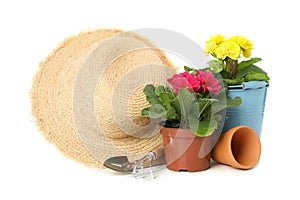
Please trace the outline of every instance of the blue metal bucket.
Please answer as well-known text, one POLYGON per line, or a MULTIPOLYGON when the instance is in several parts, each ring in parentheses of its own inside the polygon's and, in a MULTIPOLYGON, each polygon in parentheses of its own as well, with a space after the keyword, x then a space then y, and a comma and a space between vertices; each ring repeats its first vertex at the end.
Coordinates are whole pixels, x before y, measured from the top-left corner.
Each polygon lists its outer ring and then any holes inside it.
POLYGON ((260 138, 261 132, 264 112, 265 102, 266 100, 267 90, 269 83, 262 81, 252 81, 250 82, 246 82, 241 85, 229 86, 229 90, 228 94, 231 98, 240 97, 242 98, 242 103, 239 107, 235 108, 227 108, 226 113, 225 123, 223 129, 223 133, 227 132, 230 129, 237 126, 244 125, 248 126, 254 129, 260 138))

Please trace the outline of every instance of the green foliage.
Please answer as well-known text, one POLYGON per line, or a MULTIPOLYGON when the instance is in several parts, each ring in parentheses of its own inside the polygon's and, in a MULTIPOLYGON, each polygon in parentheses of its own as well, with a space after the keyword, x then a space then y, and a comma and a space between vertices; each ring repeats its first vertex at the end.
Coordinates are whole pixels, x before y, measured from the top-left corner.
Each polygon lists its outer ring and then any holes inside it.
POLYGON ((166 116, 165 118, 173 120, 179 119, 178 118, 175 108, 171 105, 170 101, 176 97, 170 94, 172 93, 168 93, 164 92, 165 93, 160 93, 159 96, 161 100, 162 104, 162 105, 166 110, 166 116))
POLYGON ((267 81, 271 79, 269 78, 268 75, 261 73, 249 72, 245 77, 245 81, 247 82, 255 80, 262 81, 267 81))
POLYGON ((209 66, 207 69, 208 69, 212 72, 215 73, 219 73, 223 70, 224 66, 224 63, 222 61, 218 60, 212 60, 207 63, 209 66))
POLYGON ((187 72, 193 71, 194 69, 187 66, 184 66, 184 70, 187 72))
POLYGON ((188 128, 189 121, 188 120, 189 113, 191 109, 192 108, 195 101, 195 98, 193 94, 189 92, 186 88, 181 88, 177 96, 179 105, 180 106, 181 114, 181 127, 186 128, 188 128))
MULTIPOLYGON (((160 96, 158 95, 165 92, 164 86, 159 86, 155 88, 154 91, 157 96, 160 96)), ((150 87, 151 87, 151 86, 150 85, 150 87)), ((152 89, 151 88, 151 90, 152 90, 152 89)))
POLYGON ((154 104, 154 105, 148 108, 143 109, 142 111, 142 115, 144 116, 148 116, 152 118, 156 118, 154 119, 165 117, 163 118, 167 117, 166 110, 162 105, 158 104, 154 104))
POLYGON ((157 104, 161 104, 159 97, 157 96, 155 90, 158 91, 158 89, 157 89, 152 85, 147 85, 144 89, 143 91, 146 95, 147 100, 150 104, 154 105, 157 104))
POLYGON ((184 68, 185 72, 189 72, 195 75, 196 75, 196 74, 198 70, 196 69, 191 68, 187 66, 184 66, 184 68))
POLYGON ((245 80, 243 79, 223 79, 224 82, 228 85, 238 85, 242 84, 245 80))
POLYGON ((245 69, 245 68, 250 66, 253 65, 253 64, 258 62, 262 60, 261 58, 251 58, 251 59, 244 61, 240 62, 238 65, 238 70, 242 70, 245 69))
POLYGON ((212 134, 217 127, 218 126, 218 122, 214 119, 201 121, 199 121, 195 118, 193 116, 190 120, 190 127, 193 132, 198 136, 207 136, 212 134))
POLYGON ((208 62, 209 67, 205 69, 210 71, 213 73, 220 73, 222 77, 224 82, 228 85, 239 85, 243 83, 243 82, 256 81, 269 81, 270 79, 267 73, 262 69, 255 65, 254 64, 262 60, 261 58, 251 58, 251 59, 238 63, 235 73, 235 74, 234 78, 232 72, 227 71, 223 61, 217 60, 212 60, 208 62))
POLYGON ((226 97, 226 89, 221 90, 219 94, 212 97, 208 96, 203 96, 199 94, 195 94, 190 92, 185 88, 180 89, 177 95, 174 94, 173 90, 168 88, 166 89, 161 86, 156 87, 152 85, 147 85, 144 90, 147 99, 151 106, 142 110, 142 116, 146 117, 157 118, 161 118, 167 121, 166 122, 165 126, 169 127, 178 128, 190 128, 196 135, 201 136, 207 136, 212 134, 214 130, 218 127, 218 123, 222 121, 222 116, 217 114, 222 110, 230 106, 235 107, 241 104, 241 100, 238 96, 236 99, 231 99, 228 97, 226 97))

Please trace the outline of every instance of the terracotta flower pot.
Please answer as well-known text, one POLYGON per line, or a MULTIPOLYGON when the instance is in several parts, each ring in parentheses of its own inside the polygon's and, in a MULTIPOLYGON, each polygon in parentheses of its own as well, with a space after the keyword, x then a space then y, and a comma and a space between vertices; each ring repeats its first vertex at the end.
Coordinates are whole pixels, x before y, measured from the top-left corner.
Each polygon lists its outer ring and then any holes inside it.
POLYGON ((223 164, 229 165, 235 168, 244 169, 248 169, 252 168, 256 165, 259 160, 261 152, 261 145, 259 137, 253 129, 247 126, 238 126, 229 130, 225 133, 220 135, 219 139, 212 151, 212 158, 216 161, 223 164))
POLYGON ((161 133, 163 137, 165 156, 167 168, 173 171, 184 171, 193 172, 206 170, 210 167, 211 149, 211 136, 205 137, 199 137, 194 134, 190 129, 186 129, 172 128, 161 127, 161 133))

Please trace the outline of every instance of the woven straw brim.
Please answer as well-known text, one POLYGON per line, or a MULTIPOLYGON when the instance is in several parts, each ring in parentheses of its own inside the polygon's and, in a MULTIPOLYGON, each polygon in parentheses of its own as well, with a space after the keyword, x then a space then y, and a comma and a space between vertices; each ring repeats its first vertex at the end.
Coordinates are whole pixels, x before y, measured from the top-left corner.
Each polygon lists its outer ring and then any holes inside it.
POLYGON ((155 47, 146 39, 131 33, 126 33, 119 30, 107 29, 101 29, 94 31, 84 32, 68 38, 62 43, 47 57, 45 61, 40 63, 40 69, 35 76, 31 92, 32 108, 33 114, 37 120, 37 124, 43 135, 65 155, 70 158, 89 166, 102 167, 104 160, 112 156, 126 154, 135 158, 162 145, 162 138, 149 119, 141 117, 141 110, 148 105, 142 91, 144 86, 149 83, 158 84, 165 84, 166 79, 175 73, 175 67, 169 62, 164 53, 155 47))

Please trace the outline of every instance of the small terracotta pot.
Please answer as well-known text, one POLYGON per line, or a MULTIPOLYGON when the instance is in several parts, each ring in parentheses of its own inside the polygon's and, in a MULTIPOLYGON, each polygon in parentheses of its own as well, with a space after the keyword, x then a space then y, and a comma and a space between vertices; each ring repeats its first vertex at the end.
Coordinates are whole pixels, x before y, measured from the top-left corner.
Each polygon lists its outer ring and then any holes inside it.
POLYGON ((198 137, 189 129, 171 128, 161 127, 161 133, 163 137, 165 156, 167 168, 173 171, 184 171, 193 172, 207 170, 210 167, 211 149, 212 140, 211 142, 211 136, 205 137, 198 137))
POLYGON ((253 129, 247 126, 238 126, 229 130, 225 133, 221 135, 218 141, 212 151, 212 158, 216 161, 223 164, 229 165, 235 168, 244 169, 251 169, 256 165, 259 160, 261 152, 261 145, 259 137, 253 129))

